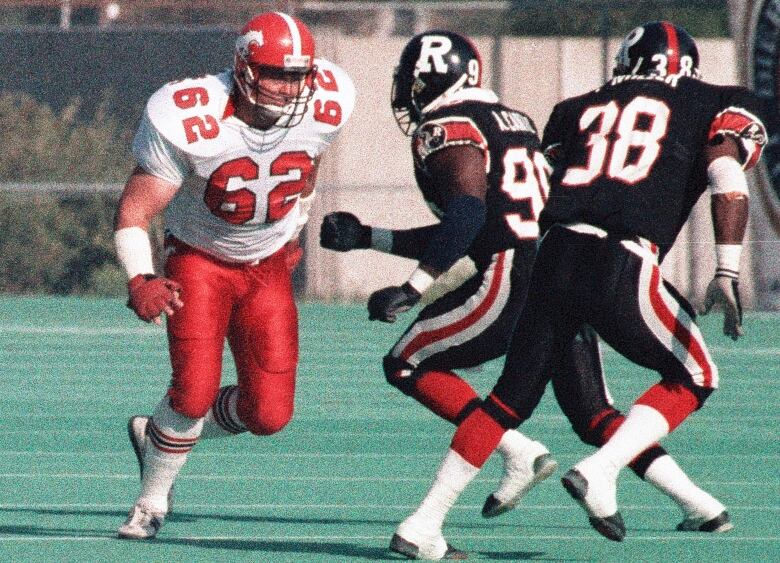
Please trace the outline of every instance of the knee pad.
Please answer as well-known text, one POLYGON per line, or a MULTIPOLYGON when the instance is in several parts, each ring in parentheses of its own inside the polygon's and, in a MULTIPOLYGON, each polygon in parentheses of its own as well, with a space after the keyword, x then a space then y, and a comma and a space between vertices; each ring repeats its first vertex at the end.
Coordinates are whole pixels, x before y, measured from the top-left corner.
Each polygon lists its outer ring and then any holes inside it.
POLYGON ((265 436, 274 434, 279 432, 291 421, 293 414, 293 410, 292 405, 278 405, 271 408, 266 407, 262 409, 256 406, 249 409, 250 412, 240 417, 241 421, 252 434, 265 436))
POLYGON ((407 362, 398 358, 388 354, 383 359, 383 368, 386 380, 391 385, 397 388, 407 395, 411 395, 414 387, 414 368, 407 362))
POLYGON ((576 433, 583 443, 597 447, 601 447, 622 423, 625 418, 621 412, 611 407, 608 407, 586 422, 586 424, 573 424, 573 428, 576 433))
POLYGON ((292 419, 294 407, 294 383, 295 371, 265 375, 241 387, 236 408, 238 417, 250 433, 257 435, 270 435, 280 432, 292 419), (280 380, 285 381, 283 385, 280 380))

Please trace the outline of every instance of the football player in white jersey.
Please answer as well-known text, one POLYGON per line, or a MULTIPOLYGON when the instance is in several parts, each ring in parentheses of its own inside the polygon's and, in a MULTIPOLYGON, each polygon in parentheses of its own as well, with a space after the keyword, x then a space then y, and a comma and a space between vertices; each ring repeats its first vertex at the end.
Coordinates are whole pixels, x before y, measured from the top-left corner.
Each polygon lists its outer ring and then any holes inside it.
POLYGON ((233 68, 221 73, 168 83, 150 97, 132 147, 138 164, 126 184, 117 210, 115 239, 118 257, 128 274, 129 306, 144 321, 159 323, 166 314, 172 374, 170 386, 151 417, 131 417, 127 429, 141 469, 141 492, 117 535, 133 539, 154 538, 169 510, 173 483, 188 454, 199 438, 229 436, 246 431, 265 436, 280 431, 292 418, 298 347, 297 313, 290 276, 301 253, 296 238, 308 218, 320 156, 352 114, 355 98, 354 86, 345 72, 333 63, 316 58, 313 35, 301 21, 281 12, 269 12, 254 17, 242 30, 236 42, 233 68), (164 272, 155 273, 148 233, 150 220, 164 210, 166 231, 164 272), (226 337, 236 363, 238 384, 220 387, 223 348, 226 337))

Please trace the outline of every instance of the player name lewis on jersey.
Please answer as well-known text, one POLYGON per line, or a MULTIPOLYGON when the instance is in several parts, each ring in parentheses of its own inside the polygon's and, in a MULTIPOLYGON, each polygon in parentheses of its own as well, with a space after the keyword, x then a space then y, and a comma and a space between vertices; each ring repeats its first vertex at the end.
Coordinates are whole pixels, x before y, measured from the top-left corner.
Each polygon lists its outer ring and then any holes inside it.
POLYGON ((536 134, 536 130, 533 124, 529 118, 521 113, 517 112, 504 110, 497 111, 493 110, 491 114, 495 120, 500 130, 504 132, 512 132, 525 131, 536 134))

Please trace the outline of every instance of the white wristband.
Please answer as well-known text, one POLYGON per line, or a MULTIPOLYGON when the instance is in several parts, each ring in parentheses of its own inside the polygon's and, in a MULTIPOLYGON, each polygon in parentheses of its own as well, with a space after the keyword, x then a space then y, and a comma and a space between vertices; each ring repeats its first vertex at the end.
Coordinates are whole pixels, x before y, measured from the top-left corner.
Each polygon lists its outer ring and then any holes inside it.
POLYGON ((740 164, 733 157, 722 156, 711 162, 707 168, 707 172, 710 190, 713 195, 717 194, 736 193, 742 194, 747 197, 749 194, 747 180, 746 176, 740 164))
POLYGON ((435 279, 433 276, 424 270, 418 267, 411 275, 407 281, 408 284, 419 293, 422 294, 432 285, 435 279))
POLYGON ((118 260, 124 268, 130 280, 139 274, 153 274, 154 270, 151 247, 148 234, 143 228, 135 227, 126 227, 115 231, 114 236, 118 260))
POLYGON ((387 229, 371 227, 371 248, 386 253, 391 253, 393 241, 393 234, 391 230, 387 229))
POLYGON ((720 275, 737 278, 739 274, 742 245, 736 244, 716 244, 715 248, 717 265, 716 275, 720 275))

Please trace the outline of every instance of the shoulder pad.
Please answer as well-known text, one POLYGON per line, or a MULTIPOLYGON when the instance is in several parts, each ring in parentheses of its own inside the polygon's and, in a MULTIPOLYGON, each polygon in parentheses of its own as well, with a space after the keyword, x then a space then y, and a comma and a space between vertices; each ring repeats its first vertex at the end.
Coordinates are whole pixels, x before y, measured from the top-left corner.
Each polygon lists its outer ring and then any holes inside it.
POLYGON ((449 116, 424 122, 415 131, 412 142, 414 155, 419 161, 423 161, 431 154, 446 147, 460 145, 472 145, 486 152, 488 147, 486 138, 473 120, 462 116, 449 116))
POLYGON ((740 147, 740 163, 745 170, 752 168, 758 161, 767 142, 767 131, 760 118, 740 106, 729 106, 718 113, 711 124, 708 136, 708 141, 713 141, 723 136, 729 136, 735 139, 740 147))
POLYGON ((340 130, 350 117, 355 107, 356 93, 355 87, 349 75, 339 66, 324 59, 314 59, 318 70, 316 80, 317 88, 310 103, 309 115, 307 119, 315 132, 319 134, 332 134, 340 130))
POLYGON ((209 75, 167 83, 151 96, 146 107, 146 112, 150 122, 159 133, 183 152, 199 156, 208 156, 220 150, 219 143, 210 142, 220 134, 220 122, 224 114, 232 85, 231 73, 227 71, 218 75, 209 75))

